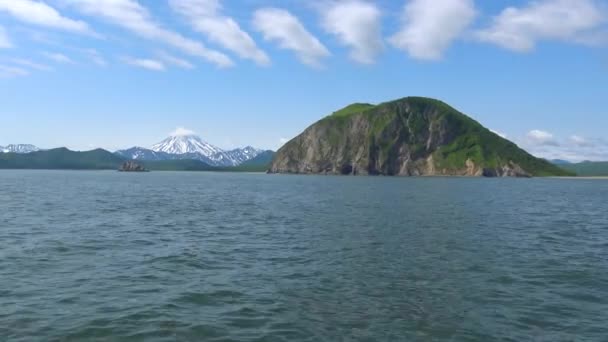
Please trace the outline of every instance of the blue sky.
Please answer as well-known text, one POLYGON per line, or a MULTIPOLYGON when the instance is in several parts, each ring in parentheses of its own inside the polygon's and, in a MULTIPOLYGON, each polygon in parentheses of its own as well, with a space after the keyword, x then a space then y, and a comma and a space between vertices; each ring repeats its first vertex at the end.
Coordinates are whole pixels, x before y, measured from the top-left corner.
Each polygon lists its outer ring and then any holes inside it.
POLYGON ((527 0, 511 1, 435 0, 341 0, 239 0, 0 0, 0 144, 31 143, 44 148, 63 146, 80 150, 101 147, 112 150, 134 146, 148 146, 162 139, 179 127, 194 131, 208 141, 223 148, 248 145, 274 149, 322 117, 352 102, 376 103, 412 95, 439 98, 538 155, 551 158, 608 160, 608 113, 605 106, 608 88, 608 0, 527 0))

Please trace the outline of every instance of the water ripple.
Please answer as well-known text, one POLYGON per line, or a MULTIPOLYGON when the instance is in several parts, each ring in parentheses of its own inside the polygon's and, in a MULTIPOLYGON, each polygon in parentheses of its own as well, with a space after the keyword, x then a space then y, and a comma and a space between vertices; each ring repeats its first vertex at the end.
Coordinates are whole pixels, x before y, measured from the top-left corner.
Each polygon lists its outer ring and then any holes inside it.
POLYGON ((152 173, 136 179, 112 172, 0 171, 0 341, 437 341, 603 341, 608 334, 608 181, 533 179, 529 180, 420 178, 285 177, 247 174, 183 173, 152 173))

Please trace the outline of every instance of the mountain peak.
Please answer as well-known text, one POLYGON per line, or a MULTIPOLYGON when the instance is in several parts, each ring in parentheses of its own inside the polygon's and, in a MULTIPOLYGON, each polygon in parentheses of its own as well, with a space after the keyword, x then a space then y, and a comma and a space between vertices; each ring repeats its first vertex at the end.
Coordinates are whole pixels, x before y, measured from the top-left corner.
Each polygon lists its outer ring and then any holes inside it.
POLYGON ((215 146, 208 143, 198 136, 191 134, 183 134, 181 135, 173 135, 152 146, 151 149, 156 152, 163 152, 173 154, 179 154, 198 153, 208 157, 217 153, 223 152, 223 150, 215 146))
POLYGON ((115 153, 125 158, 136 160, 197 160, 212 166, 237 166, 256 157, 264 151, 250 146, 229 150, 224 150, 207 142, 200 137, 185 129, 178 129, 170 136, 158 143, 150 147, 150 149, 135 147, 129 149, 116 151, 115 153))
POLYGON ((188 138, 200 140, 202 139, 197 135, 193 133, 191 134, 172 134, 168 137, 177 138, 188 138))

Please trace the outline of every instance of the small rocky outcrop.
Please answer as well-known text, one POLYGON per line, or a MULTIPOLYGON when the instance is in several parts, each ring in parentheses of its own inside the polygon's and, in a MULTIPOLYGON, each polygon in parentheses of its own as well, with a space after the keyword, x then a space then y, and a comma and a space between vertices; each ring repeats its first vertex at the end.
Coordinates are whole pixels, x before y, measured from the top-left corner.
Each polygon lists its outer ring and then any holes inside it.
POLYGON ((150 170, 147 170, 144 166, 137 163, 133 161, 128 161, 124 163, 123 163, 119 169, 120 172, 147 172, 150 170))

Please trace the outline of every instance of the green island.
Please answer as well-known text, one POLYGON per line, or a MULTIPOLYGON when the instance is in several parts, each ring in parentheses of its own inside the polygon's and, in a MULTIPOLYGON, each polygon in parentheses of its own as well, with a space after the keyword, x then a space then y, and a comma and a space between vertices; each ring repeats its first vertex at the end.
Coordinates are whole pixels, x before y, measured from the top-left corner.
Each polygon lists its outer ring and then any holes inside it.
POLYGON ((424 176, 484 176, 488 177, 503 176, 521 177, 542 176, 573 176, 573 172, 561 168, 545 160, 533 156, 512 142, 497 135, 474 120, 439 100, 420 97, 408 97, 376 105, 356 103, 335 112, 309 127, 301 134, 282 147, 277 153, 270 167, 271 173, 424 176))

